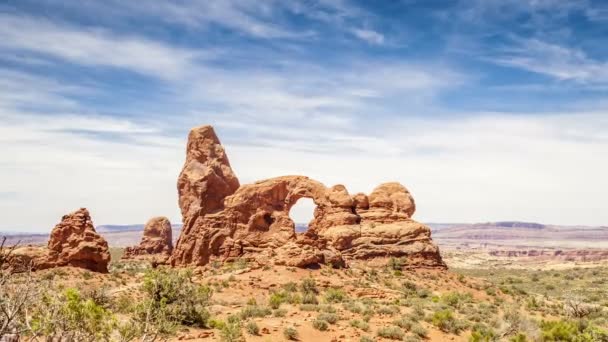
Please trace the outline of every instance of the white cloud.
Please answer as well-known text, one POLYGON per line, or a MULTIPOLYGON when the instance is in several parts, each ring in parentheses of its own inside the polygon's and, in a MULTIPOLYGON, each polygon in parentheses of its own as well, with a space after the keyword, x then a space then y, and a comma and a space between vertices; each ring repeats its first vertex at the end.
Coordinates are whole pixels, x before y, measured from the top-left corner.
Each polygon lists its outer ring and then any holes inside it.
POLYGON ((353 34, 359 38, 371 44, 375 44, 380 45, 384 43, 384 35, 373 30, 365 29, 353 29, 353 34))
POLYGON ((165 44, 139 37, 133 37, 118 35, 102 29, 89 29, 77 28, 39 18, 0 14, 0 20, 3 24, 0 28, 0 47, 8 50, 25 51, 53 57, 84 65, 95 66, 107 66, 121 68, 147 75, 173 80, 184 76, 187 71, 195 67, 195 60, 207 56, 205 54, 186 49, 171 47, 165 44))
POLYGON ((546 75, 561 80, 574 81, 584 83, 604 83, 608 82, 608 62, 595 60, 588 57, 582 50, 549 43, 535 39, 519 40, 519 44, 514 47, 504 49, 500 55, 490 58, 490 60, 498 64, 519 68, 533 72, 546 75))

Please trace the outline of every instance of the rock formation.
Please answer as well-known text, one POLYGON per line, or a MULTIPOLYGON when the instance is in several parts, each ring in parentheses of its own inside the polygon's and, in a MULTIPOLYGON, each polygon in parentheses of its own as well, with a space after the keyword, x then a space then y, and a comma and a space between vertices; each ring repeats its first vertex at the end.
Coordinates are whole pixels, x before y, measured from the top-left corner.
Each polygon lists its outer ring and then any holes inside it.
POLYGON ((241 186, 231 168, 224 150, 211 126, 201 126, 190 131, 186 156, 186 162, 178 180, 179 202, 183 217, 184 227, 171 258, 171 265, 204 265, 212 261, 231 261, 241 257, 265 264, 270 263, 301 267, 330 263, 336 266, 344 265, 352 260, 388 257, 404 257, 409 265, 424 267, 445 267, 438 250, 431 240, 429 228, 410 219, 415 210, 414 200, 408 190, 399 183, 386 183, 379 186, 368 196, 361 194, 351 196, 342 184, 328 188, 321 183, 304 176, 283 176, 241 186), (311 198, 316 206, 313 218, 306 233, 295 234, 295 225, 289 216, 290 208, 302 197, 311 198))
POLYGON ((170 221, 165 217, 156 217, 149 220, 145 225, 142 238, 138 246, 127 247, 124 252, 123 259, 127 259, 155 257, 157 261, 162 261, 168 258, 171 254, 173 250, 172 233, 172 229, 170 221))
POLYGON ((50 235, 47 248, 28 246, 17 248, 14 252, 14 258, 11 264, 20 264, 23 268, 27 263, 34 270, 65 266, 70 266, 82 268, 97 272, 107 273, 110 256, 107 242, 95 231, 88 209, 82 208, 75 212, 63 216, 61 222, 55 226, 50 235))

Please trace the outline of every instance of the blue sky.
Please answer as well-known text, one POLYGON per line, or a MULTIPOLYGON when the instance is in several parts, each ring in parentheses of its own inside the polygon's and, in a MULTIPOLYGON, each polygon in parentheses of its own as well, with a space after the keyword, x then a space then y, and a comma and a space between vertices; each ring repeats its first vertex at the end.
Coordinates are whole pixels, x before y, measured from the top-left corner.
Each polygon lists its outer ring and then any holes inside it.
MULTIPOLYGON (((179 222, 175 181, 184 160, 185 137, 191 126, 214 124, 242 183, 285 174, 305 174, 330 185, 342 182, 352 192, 370 192, 377 183, 396 179, 409 187, 418 202, 417 220, 429 222, 471 222, 497 220, 526 220, 546 223, 608 225, 605 194, 608 189, 608 44, 608 3, 597 1, 524 0, 398 1, 310 0, 301 1, 255 0, 103 1, 8 0, 0 4, 0 204, 5 230, 47 231, 66 213, 86 205, 97 224, 139 223, 160 214, 179 222)), ((312 210, 309 203, 292 211, 296 221, 306 220, 312 210)))

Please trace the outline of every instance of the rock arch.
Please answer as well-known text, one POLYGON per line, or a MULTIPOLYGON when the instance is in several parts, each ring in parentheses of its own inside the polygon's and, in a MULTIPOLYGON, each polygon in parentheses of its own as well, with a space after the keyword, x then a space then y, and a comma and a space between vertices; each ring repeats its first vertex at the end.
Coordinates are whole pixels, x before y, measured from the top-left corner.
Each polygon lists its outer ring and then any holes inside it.
POLYGON ((178 180, 178 189, 183 217, 184 227, 171 257, 171 265, 203 265, 212 260, 229 261, 238 258, 245 258, 264 263, 284 264, 303 267, 320 263, 331 263, 335 265, 345 265, 344 257, 365 259, 371 257, 410 256, 421 265, 444 267, 437 248, 430 239, 430 228, 409 219, 415 210, 413 198, 407 189, 398 183, 386 183, 379 186, 368 196, 364 194, 350 195, 344 185, 335 185, 328 188, 320 182, 305 176, 282 176, 240 186, 231 168, 225 152, 211 126, 202 126, 193 129, 189 135, 186 162, 178 180), (289 217, 290 208, 301 198, 311 198, 315 204, 314 217, 305 234, 295 234, 295 222, 289 217), (377 228, 376 224, 387 225, 397 222, 401 224, 377 228))

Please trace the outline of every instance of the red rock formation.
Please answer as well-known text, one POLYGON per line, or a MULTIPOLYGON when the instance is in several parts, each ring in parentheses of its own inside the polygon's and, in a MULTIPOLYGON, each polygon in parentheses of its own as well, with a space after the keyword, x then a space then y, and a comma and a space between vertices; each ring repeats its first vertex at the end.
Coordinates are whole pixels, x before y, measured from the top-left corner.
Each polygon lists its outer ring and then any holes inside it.
POLYGON ((83 268, 93 271, 107 273, 110 260, 110 254, 106 240, 95 231, 88 209, 82 208, 73 213, 63 216, 62 221, 52 230, 48 244, 48 253, 47 262, 53 265, 53 267, 62 266, 71 266, 83 268))
POLYGON ((227 261, 243 258, 255 260, 261 263, 271 263, 302 267, 324 263, 342 265, 348 260, 395 256, 407 258, 412 266, 444 267, 438 249, 431 241, 429 228, 410 219, 415 210, 414 200, 406 188, 397 183, 388 183, 380 185, 368 196, 360 194, 351 197, 343 184, 328 188, 319 182, 303 176, 286 176, 269 179, 238 187, 238 180, 231 169, 224 151, 210 125, 193 129, 189 136, 186 163, 178 181, 179 202, 183 217, 184 227, 171 259, 172 265, 203 265, 214 260, 227 261), (311 198, 316 206, 313 218, 306 233, 295 234, 295 225, 289 216, 290 208, 302 197, 311 198))
POLYGON ((69 266, 83 268, 97 272, 107 273, 110 256, 107 242, 95 231, 88 209, 82 208, 75 212, 63 216, 61 222, 55 226, 50 235, 47 248, 28 246, 15 249, 15 263, 20 263, 19 267, 25 267, 24 263, 28 263, 33 270, 38 270, 56 267, 69 266))
POLYGON ((156 217, 149 220, 145 225, 142 238, 139 245, 126 248, 122 258, 125 259, 132 259, 140 257, 146 258, 152 256, 158 261, 162 261, 168 258, 171 254, 173 250, 172 233, 172 229, 170 221, 165 217, 156 217))

